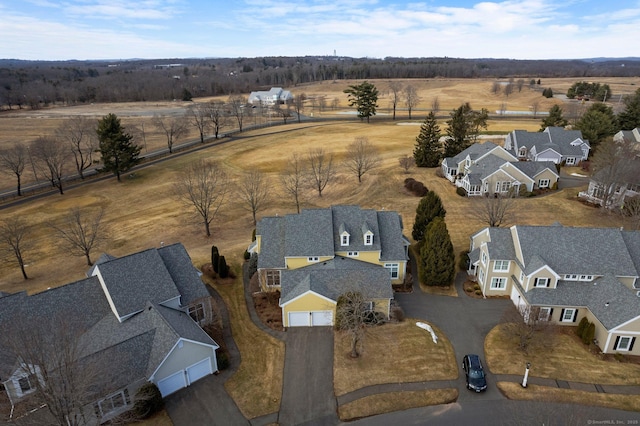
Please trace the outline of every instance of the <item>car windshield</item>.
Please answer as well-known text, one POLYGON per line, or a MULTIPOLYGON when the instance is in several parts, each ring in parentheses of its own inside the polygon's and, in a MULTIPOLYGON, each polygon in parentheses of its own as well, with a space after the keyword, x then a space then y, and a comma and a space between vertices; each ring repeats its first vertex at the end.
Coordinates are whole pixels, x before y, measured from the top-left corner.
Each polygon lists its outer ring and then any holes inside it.
POLYGON ((478 379, 483 378, 484 378, 484 372, 481 370, 477 370, 471 369, 469 373, 469 377, 478 379))

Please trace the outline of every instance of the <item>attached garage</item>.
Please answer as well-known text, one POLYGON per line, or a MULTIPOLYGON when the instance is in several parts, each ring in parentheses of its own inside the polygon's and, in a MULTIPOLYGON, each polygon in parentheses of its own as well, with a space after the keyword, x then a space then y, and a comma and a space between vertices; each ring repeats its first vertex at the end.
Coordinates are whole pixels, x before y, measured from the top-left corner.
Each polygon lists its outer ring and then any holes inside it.
POLYGON ((290 312, 288 313, 289 327, 312 326, 333 326, 333 311, 327 311, 306 311, 290 312))
POLYGON ((204 377, 213 373, 210 358, 207 358, 191 366, 186 369, 189 385, 200 379, 204 377))
POLYGON ((181 370, 165 378, 158 381, 158 387, 163 397, 175 392, 187 386, 187 384, 184 370, 181 370))

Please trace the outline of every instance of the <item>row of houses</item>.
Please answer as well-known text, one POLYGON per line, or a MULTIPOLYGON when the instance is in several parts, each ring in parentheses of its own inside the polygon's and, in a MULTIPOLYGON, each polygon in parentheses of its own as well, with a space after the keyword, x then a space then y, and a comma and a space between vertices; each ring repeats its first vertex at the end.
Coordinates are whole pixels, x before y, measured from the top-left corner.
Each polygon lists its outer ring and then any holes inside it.
POLYGON ((531 192, 537 189, 555 188, 559 178, 556 164, 576 165, 588 158, 590 147, 588 141, 583 140, 580 131, 574 131, 556 127, 549 127, 542 132, 513 131, 507 136, 503 147, 490 142, 475 143, 454 157, 446 157, 441 165, 443 175, 458 187, 464 188, 468 196, 478 196, 488 194, 506 194, 514 192, 517 194, 524 190, 531 192))

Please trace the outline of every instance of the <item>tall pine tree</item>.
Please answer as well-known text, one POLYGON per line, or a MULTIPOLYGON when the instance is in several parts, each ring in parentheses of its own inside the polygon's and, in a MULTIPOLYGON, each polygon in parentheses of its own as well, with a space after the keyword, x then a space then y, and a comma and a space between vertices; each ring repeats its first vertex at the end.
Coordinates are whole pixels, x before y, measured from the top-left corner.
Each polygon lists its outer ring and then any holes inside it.
POLYGON ((450 113, 451 118, 447 122, 447 140, 445 144, 445 148, 444 157, 453 157, 467 148, 470 144, 475 142, 479 133, 481 128, 487 129, 488 110, 482 109, 478 111, 474 111, 468 102, 450 113))
POLYGON ((101 171, 111 172, 116 174, 118 182, 121 180, 121 174, 129 170, 141 161, 138 156, 142 148, 132 141, 133 137, 124 131, 119 118, 115 114, 111 113, 99 121, 96 131, 99 140, 99 144, 103 165, 101 171))
POLYGON ((417 167, 438 167, 442 154, 439 140, 440 136, 440 129, 437 123, 435 114, 432 110, 427 116, 421 126, 419 135, 416 138, 416 143, 413 154, 417 167))
POLYGON ((437 217, 430 222, 426 228, 424 242, 421 249, 421 261, 422 267, 420 275, 421 282, 429 286, 448 286, 453 282, 455 275, 455 256, 450 237, 444 219, 440 217, 437 217))
POLYGON ((563 112, 562 108, 558 105, 554 105, 549 111, 548 116, 543 119, 540 131, 544 131, 548 127, 564 127, 568 124, 567 120, 563 116, 563 112))
POLYGON ((444 218, 446 214, 446 211, 443 206, 440 197, 434 192, 430 190, 420 201, 416 211, 416 216, 413 228, 412 235, 415 241, 420 242, 424 239, 426 227, 434 218, 439 217, 444 218))
POLYGON ((623 101, 625 108, 618 116, 619 123, 622 130, 632 130, 640 126, 640 89, 637 89, 634 94, 623 97, 623 101))

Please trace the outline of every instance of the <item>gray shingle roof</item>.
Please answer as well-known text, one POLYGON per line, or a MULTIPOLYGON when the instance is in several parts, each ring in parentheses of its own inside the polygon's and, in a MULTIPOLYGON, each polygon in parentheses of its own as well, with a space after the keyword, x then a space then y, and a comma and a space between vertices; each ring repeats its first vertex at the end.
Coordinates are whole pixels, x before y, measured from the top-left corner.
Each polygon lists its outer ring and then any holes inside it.
POLYGON ((633 291, 620 282, 610 273, 592 282, 559 281, 556 288, 535 288, 524 294, 525 299, 531 304, 539 306, 550 306, 587 307, 609 331, 613 328, 640 315, 640 298, 636 297, 633 291))
POLYGON ((179 292, 164 262, 157 249, 151 249, 105 262, 97 266, 97 272, 101 276, 120 317, 124 317, 144 309, 147 301, 161 303, 180 296, 179 292))
POLYGON ((396 211, 377 211, 356 206, 341 205, 323 209, 305 209, 299 214, 292 214, 281 217, 265 217, 258 222, 256 233, 261 237, 261 245, 258 263, 258 268, 274 268, 281 269, 285 267, 285 257, 334 256, 336 251, 381 251, 381 260, 406 260, 405 247, 409 244, 402 234, 402 220, 396 211), (340 234, 344 229, 350 234, 349 246, 341 246, 340 234), (371 231, 374 236, 372 245, 364 245, 364 231, 371 231))
POLYGON ((382 298, 393 299, 393 293, 390 283, 388 271, 381 266, 342 257, 337 257, 332 260, 293 270, 286 270, 282 272, 281 281, 281 304, 285 304, 308 291, 312 291, 335 301, 341 295, 348 291, 354 291, 361 292, 366 299, 382 298))
POLYGON ((542 132, 530 132, 522 130, 515 130, 509 135, 514 144, 512 151, 513 154, 519 148, 526 147, 529 152, 534 146, 538 154, 548 149, 551 149, 564 156, 571 156, 582 157, 583 154, 581 146, 570 145, 578 139, 589 145, 588 141, 583 139, 580 130, 568 130, 558 127, 548 127, 542 132))
POLYGON ((597 275, 614 274, 618 276, 638 276, 638 272, 630 255, 622 235, 623 231, 616 228, 589 228, 554 226, 515 226, 522 250, 525 267, 529 269, 528 263, 536 256, 542 257, 557 274, 584 274, 597 275))
POLYGON ((524 174, 533 179, 539 174, 548 169, 554 173, 554 174, 558 175, 557 170, 554 163, 549 161, 521 161, 517 162, 513 162, 512 165, 524 173, 524 174))
POLYGON ((209 297, 210 295, 205 286, 201 282, 200 276, 193 264, 190 257, 183 245, 178 243, 163 247, 157 250, 177 289, 181 296, 181 305, 186 306, 198 299, 205 297, 209 297))
POLYGON ((491 260, 512 260, 516 258, 515 251, 511 234, 511 230, 508 228, 490 227, 489 230, 490 242, 487 243, 487 249, 491 260))
POLYGON ((475 160, 485 154, 489 152, 498 146, 498 145, 488 141, 484 143, 475 143, 470 146, 453 157, 448 157, 444 159, 447 165, 451 166, 458 165, 462 161, 468 156, 473 160, 475 160))

